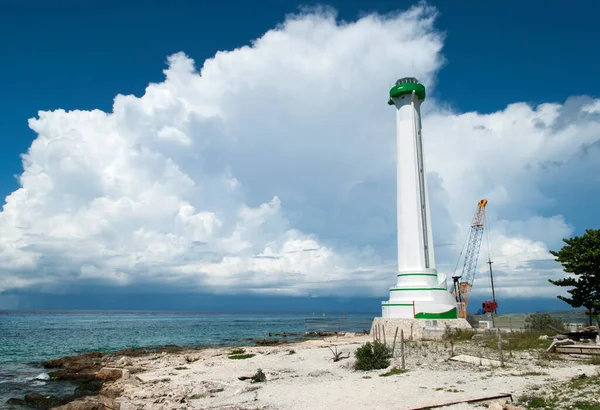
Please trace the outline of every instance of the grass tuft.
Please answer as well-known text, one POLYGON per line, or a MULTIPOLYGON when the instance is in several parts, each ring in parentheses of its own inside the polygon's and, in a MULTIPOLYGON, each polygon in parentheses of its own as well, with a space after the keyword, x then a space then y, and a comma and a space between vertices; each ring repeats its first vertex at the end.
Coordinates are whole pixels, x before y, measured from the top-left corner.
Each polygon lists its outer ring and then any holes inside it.
POLYGON ((524 405, 525 405, 527 409, 557 409, 557 407, 559 400, 557 397, 553 396, 547 398, 542 396, 534 395, 528 394, 530 395, 523 395, 519 397, 519 402, 524 405))
POLYGON ((253 357, 257 355, 253 354, 231 354, 233 355, 229 355, 228 358, 234 360, 239 360, 248 359, 253 357))
POLYGON ((459 341, 464 341, 471 340, 476 333, 476 331, 467 329, 452 329, 448 328, 443 336, 443 340, 456 342, 459 341))
MULTIPOLYGON (((536 349, 545 349, 549 347, 552 341, 538 339, 543 333, 536 331, 523 331, 521 332, 511 332, 502 334, 503 344, 503 351, 518 351, 536 349)), ((496 334, 489 334, 484 339, 485 346, 494 350, 498 350, 498 339, 496 334)))
POLYGON ((600 355, 593 355, 589 360, 589 364, 594 365, 599 365, 600 367, 600 355))
POLYGON ((407 369, 393 368, 387 372, 379 375, 381 377, 387 377, 400 374, 403 374, 409 371, 407 369))

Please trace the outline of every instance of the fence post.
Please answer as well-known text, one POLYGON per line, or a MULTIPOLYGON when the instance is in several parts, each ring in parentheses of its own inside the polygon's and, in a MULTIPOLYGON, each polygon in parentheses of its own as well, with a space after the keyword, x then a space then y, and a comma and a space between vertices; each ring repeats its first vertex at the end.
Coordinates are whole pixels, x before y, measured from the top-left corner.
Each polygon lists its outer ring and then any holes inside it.
POLYGON ((396 329, 393 342, 392 351, 392 357, 394 357, 395 348, 396 340, 398 333, 398 327, 396 327, 396 329))
POLYGON ((387 346, 386 337, 385 331, 385 327, 386 326, 382 325, 383 332, 383 336, 384 344, 385 345, 387 346))
POLYGON ((504 362, 502 344, 502 338, 500 329, 498 328, 497 332, 498 334, 498 344, 500 360, 501 366, 504 367, 504 362))
POLYGON ((404 333, 402 329, 401 331, 400 345, 401 353, 401 363, 402 369, 405 369, 405 363, 404 344, 404 333))

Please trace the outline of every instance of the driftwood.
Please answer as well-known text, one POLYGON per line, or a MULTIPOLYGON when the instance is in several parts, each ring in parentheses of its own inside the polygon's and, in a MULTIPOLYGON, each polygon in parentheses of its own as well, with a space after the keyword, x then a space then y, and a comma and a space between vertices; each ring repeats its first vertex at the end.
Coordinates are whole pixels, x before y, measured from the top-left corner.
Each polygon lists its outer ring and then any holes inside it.
POLYGON ((344 353, 340 351, 338 354, 337 347, 336 345, 335 350, 335 352, 330 346, 329 348, 333 355, 332 360, 335 362, 345 359, 350 357, 350 353, 347 354, 347 356, 342 356, 343 354, 344 353))
POLYGON ((241 376, 237 378, 242 381, 247 380, 252 380, 253 383, 262 382, 266 382, 266 376, 262 370, 263 369, 258 369, 258 371, 252 376, 241 376))

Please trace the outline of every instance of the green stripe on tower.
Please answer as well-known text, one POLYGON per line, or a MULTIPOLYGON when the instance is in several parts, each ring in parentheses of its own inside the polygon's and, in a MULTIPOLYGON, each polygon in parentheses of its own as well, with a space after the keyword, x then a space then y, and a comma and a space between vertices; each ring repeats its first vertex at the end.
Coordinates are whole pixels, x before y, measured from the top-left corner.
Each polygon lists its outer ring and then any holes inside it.
POLYGON ((435 277, 439 276, 437 274, 427 273, 401 273, 396 275, 399 277, 402 276, 424 276, 435 277))
POLYGON ((417 319, 457 319, 458 317, 456 308, 453 308, 445 312, 437 313, 433 313, 421 312, 416 314, 415 317, 417 319))
POLYGON ((382 305, 385 306, 406 306, 411 307, 413 306, 412 302, 411 304, 387 304, 382 302, 382 305))
POLYGON ((434 291, 440 290, 447 291, 447 289, 445 288, 401 288, 397 289, 390 289, 390 291, 427 291, 436 290, 434 291))

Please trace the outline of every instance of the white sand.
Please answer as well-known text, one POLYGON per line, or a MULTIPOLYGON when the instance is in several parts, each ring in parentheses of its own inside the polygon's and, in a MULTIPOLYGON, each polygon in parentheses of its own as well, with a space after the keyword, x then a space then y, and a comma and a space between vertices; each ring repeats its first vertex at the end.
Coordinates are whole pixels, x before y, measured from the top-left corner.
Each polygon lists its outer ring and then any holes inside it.
MULTIPOLYGON (((354 350, 368 340, 369 336, 348 335, 281 346, 265 347, 245 347, 246 352, 257 354, 252 359, 230 360, 227 355, 232 348, 207 349, 187 354, 159 354, 138 358, 121 358, 118 363, 125 368, 144 367, 144 371, 126 376, 112 386, 124 389, 118 401, 121 410, 218 409, 407 409, 506 393, 513 394, 515 398, 531 385, 565 380, 582 373, 595 374, 596 370, 593 366, 574 361, 555 361, 540 363, 534 354, 522 353, 507 359, 508 368, 490 368, 464 363, 447 361, 449 353, 443 342, 413 342, 406 345, 408 373, 386 377, 379 377, 385 370, 364 372, 352 370, 354 350), (267 376, 267 383, 253 383, 238 380, 238 376, 252 376, 260 367, 267 376), (330 360, 332 355, 327 346, 337 346, 338 351, 351 352, 350 358, 337 362, 330 360), (537 376, 522 376, 523 372, 545 372, 537 376)), ((455 354, 484 354, 482 350, 474 345, 457 345, 455 354)), ((457 409, 474 409, 471 405, 461 404, 448 408, 457 409)), ((400 366, 400 357, 393 358, 392 366, 400 366)))

